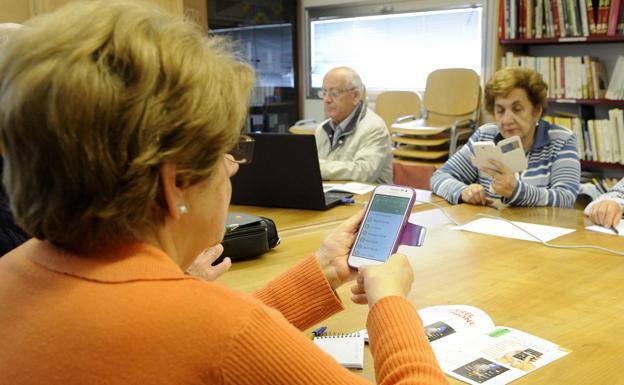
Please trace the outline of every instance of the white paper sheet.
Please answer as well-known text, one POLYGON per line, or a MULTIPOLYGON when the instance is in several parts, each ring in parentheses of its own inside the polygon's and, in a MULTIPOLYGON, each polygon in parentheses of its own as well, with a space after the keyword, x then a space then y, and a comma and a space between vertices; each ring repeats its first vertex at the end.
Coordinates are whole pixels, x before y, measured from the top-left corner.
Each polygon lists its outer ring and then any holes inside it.
MULTIPOLYGON (((461 226, 452 227, 453 230, 460 230, 515 239, 537 242, 536 239, 510 223, 499 219, 483 218, 479 218, 461 226)), ((513 221, 513 223, 537 237, 542 241, 547 242, 575 231, 574 229, 528 223, 513 221)))
POLYGON ((595 225, 589 226, 585 228, 588 230, 607 234, 614 235, 624 236, 624 222, 620 222, 618 226, 615 227, 619 233, 620 234, 615 234, 615 233, 612 229, 601 226, 595 225))
POLYGON ((439 208, 434 208, 434 209, 412 213, 408 221, 414 224, 417 224, 425 227, 429 229, 449 224, 453 224, 452 223, 449 218, 445 216, 443 212, 439 208))
POLYGON ((418 205, 425 204, 422 202, 431 202, 432 192, 433 191, 428 190, 414 189, 416 194, 416 201, 413 205, 418 205))
POLYGON ((326 192, 330 191, 345 192, 355 194, 362 195, 374 190, 375 186, 367 184, 356 182, 351 182, 343 184, 323 184, 323 191, 326 192))

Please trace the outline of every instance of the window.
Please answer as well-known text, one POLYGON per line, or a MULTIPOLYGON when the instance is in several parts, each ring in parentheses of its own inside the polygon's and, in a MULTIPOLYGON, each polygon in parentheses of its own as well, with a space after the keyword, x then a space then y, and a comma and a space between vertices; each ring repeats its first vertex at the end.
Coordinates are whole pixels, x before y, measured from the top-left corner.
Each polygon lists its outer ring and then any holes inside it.
POLYGON ((309 72, 310 97, 321 87, 324 74, 333 67, 344 65, 354 68, 360 75, 369 90, 383 90, 387 89, 400 90, 424 90, 427 75, 434 70, 444 68, 471 68, 481 75, 482 61, 482 7, 473 5, 469 8, 460 8, 440 10, 433 10, 364 16, 328 17, 328 11, 309 12, 309 72))

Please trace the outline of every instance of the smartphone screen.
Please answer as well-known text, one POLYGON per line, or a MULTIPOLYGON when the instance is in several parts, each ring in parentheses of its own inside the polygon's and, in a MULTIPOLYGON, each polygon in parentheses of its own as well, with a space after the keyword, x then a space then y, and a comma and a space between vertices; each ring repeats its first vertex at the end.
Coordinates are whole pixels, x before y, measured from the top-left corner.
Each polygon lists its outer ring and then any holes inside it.
POLYGON ((396 238, 404 219, 404 216, 410 202, 410 198, 380 194, 374 194, 370 209, 360 230, 359 236, 351 254, 352 256, 380 261, 385 261, 393 250, 396 238))

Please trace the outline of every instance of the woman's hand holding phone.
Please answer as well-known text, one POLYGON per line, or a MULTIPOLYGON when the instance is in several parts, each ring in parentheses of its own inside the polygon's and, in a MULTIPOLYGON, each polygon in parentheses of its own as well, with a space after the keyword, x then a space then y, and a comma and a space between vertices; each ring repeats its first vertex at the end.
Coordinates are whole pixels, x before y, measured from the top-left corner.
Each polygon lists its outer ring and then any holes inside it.
POLYGON ((347 260, 356 237, 357 232, 364 215, 365 210, 363 209, 348 219, 331 232, 325 239, 315 254, 315 256, 322 270, 329 282, 332 288, 336 289, 343 284, 354 279, 357 272, 349 267, 347 260))
POLYGON ((353 295, 351 299, 354 303, 361 304, 368 304, 370 309, 379 300, 385 297, 392 296, 397 296, 406 297, 410 290, 414 279, 412 268, 406 256, 398 253, 390 256, 384 264, 378 265, 370 265, 360 267, 356 283, 351 289, 353 295))

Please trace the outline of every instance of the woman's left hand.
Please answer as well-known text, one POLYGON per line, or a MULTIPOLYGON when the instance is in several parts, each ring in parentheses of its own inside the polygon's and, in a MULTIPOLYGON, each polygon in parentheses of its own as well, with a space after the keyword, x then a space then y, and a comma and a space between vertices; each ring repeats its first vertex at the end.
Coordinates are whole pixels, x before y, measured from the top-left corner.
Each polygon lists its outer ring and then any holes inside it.
POLYGON ((228 256, 220 263, 212 267, 212 263, 219 258, 223 251, 223 246, 219 244, 205 250, 199 255, 196 258, 190 267, 186 270, 187 274, 201 278, 207 281, 213 281, 229 270, 231 266, 231 260, 228 256))
POLYGON ((485 167, 480 169, 481 172, 492 177, 491 187, 491 191, 506 198, 511 198, 517 183, 514 173, 510 170, 502 163, 493 159, 488 159, 492 167, 485 167))
POLYGON ((357 271, 349 267, 347 263, 347 259, 356 237, 357 232, 364 215, 364 210, 362 210, 345 221, 330 233, 325 239, 315 254, 315 256, 322 270, 329 282, 332 288, 336 289, 343 284, 354 279, 357 275, 357 271))

